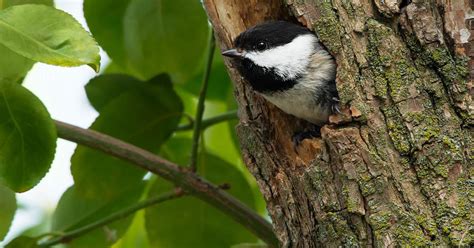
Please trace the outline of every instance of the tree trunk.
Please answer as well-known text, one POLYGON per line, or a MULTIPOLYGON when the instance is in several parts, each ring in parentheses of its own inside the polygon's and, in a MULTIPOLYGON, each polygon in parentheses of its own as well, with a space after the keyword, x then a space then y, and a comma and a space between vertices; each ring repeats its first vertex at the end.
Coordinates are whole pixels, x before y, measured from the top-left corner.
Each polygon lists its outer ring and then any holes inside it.
POLYGON ((427 247, 474 246, 474 108, 473 104, 474 52, 474 1, 464 0, 250 0, 205 0, 204 3, 222 49, 231 48, 232 40, 243 30, 265 20, 282 19, 298 21, 318 33, 321 41, 336 59, 338 65, 337 84, 344 115, 332 116, 330 123, 322 128, 322 138, 306 140, 295 152, 291 141, 293 133, 308 127, 308 123, 285 114, 256 94, 237 72, 230 60, 226 62, 235 85, 235 96, 239 105, 240 123, 237 128, 245 162, 255 177, 266 200, 276 233, 283 247, 427 247))

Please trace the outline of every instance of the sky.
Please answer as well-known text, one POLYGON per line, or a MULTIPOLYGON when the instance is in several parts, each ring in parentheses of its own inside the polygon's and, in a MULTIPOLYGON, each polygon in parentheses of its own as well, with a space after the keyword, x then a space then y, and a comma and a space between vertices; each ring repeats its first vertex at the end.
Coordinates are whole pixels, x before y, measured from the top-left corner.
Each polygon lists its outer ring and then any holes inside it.
MULTIPOLYGON (((87 128, 94 120, 98 114, 89 103, 84 90, 84 85, 97 74, 89 66, 84 66, 73 68, 66 68, 53 66, 37 63, 29 73, 26 78, 23 85, 41 99, 54 119, 82 127, 87 128)), ((74 151, 76 145, 68 141, 58 139, 55 159, 50 170, 46 176, 36 187, 25 193, 17 194, 17 202, 20 207, 16 214, 10 231, 4 241, 0 243, 1 248, 10 240, 18 235, 24 230, 38 223, 45 212, 49 213, 53 212, 56 205, 62 194, 67 188, 73 184, 73 180, 70 171, 70 158, 74 151)), ((82 5, 83 0, 55 0, 56 8, 63 10, 71 14, 86 28, 86 22, 83 16, 82 5)), ((106 65, 109 60, 106 54, 102 50, 101 55, 102 58, 101 65, 106 65)))

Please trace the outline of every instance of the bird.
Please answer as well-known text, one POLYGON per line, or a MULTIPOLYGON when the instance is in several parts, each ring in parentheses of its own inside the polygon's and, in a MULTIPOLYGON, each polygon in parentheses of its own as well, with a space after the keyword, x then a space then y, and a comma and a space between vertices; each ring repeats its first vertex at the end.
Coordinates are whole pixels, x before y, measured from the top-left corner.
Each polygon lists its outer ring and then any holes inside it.
POLYGON ((335 60, 319 41, 318 37, 307 28, 287 21, 268 21, 252 27, 239 34, 234 41, 233 48, 222 52, 222 55, 232 58, 235 62, 238 71, 256 92, 283 111, 298 118, 305 120, 315 125, 314 129, 296 133, 293 137, 293 141, 297 146, 304 139, 320 136, 320 127, 327 123, 330 115, 339 112, 338 104, 339 100, 336 84, 336 64, 335 60))

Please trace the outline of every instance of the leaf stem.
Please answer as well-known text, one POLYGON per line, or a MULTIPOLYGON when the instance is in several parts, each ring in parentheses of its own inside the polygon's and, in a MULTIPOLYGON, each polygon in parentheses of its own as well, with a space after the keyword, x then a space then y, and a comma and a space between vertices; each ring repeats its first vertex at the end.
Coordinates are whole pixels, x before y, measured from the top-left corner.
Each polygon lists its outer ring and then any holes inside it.
POLYGON ((150 198, 133 206, 124 209, 116 212, 104 218, 97 221, 65 233, 57 237, 48 240, 39 244, 39 247, 48 247, 59 244, 69 242, 74 239, 86 234, 96 229, 121 219, 123 219, 136 212, 140 210, 154 205, 162 202, 180 197, 184 195, 182 190, 177 190, 173 191, 156 196, 150 198))
MULTIPOLYGON (((208 128, 209 127, 226 121, 233 120, 238 118, 237 114, 237 110, 232 110, 227 112, 207 119, 203 119, 201 123, 201 132, 208 128)), ((175 131, 186 131, 194 129, 194 120, 190 123, 181 125, 176 128, 175 131)))
POLYGON ((107 135, 91 130, 84 129, 67 124, 62 122, 56 121, 56 126, 59 137, 103 152, 131 163, 143 169, 151 172, 173 183, 187 192, 215 207, 235 220, 268 244, 271 247, 278 247, 278 240, 273 231, 271 224, 237 199, 212 183, 190 171, 185 167, 180 166, 164 159, 150 152, 107 135))
POLYGON ((194 121, 193 140, 190 161, 189 165, 192 171, 196 172, 197 168, 197 161, 199 145, 199 140, 201 136, 202 132, 201 128, 203 115, 205 107, 206 96, 210 74, 212 69, 212 65, 215 47, 215 41, 213 29, 211 27, 209 35, 208 50, 205 70, 204 73, 198 101, 197 106, 196 115, 194 121))

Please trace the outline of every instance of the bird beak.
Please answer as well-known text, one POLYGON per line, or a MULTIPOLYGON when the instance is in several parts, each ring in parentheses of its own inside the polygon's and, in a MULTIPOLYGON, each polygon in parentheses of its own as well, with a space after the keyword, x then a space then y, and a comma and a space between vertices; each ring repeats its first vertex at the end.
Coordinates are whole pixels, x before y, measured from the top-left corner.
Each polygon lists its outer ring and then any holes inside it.
POLYGON ((232 49, 222 52, 222 55, 229 57, 235 58, 239 58, 243 57, 243 53, 240 52, 236 49, 232 49))

